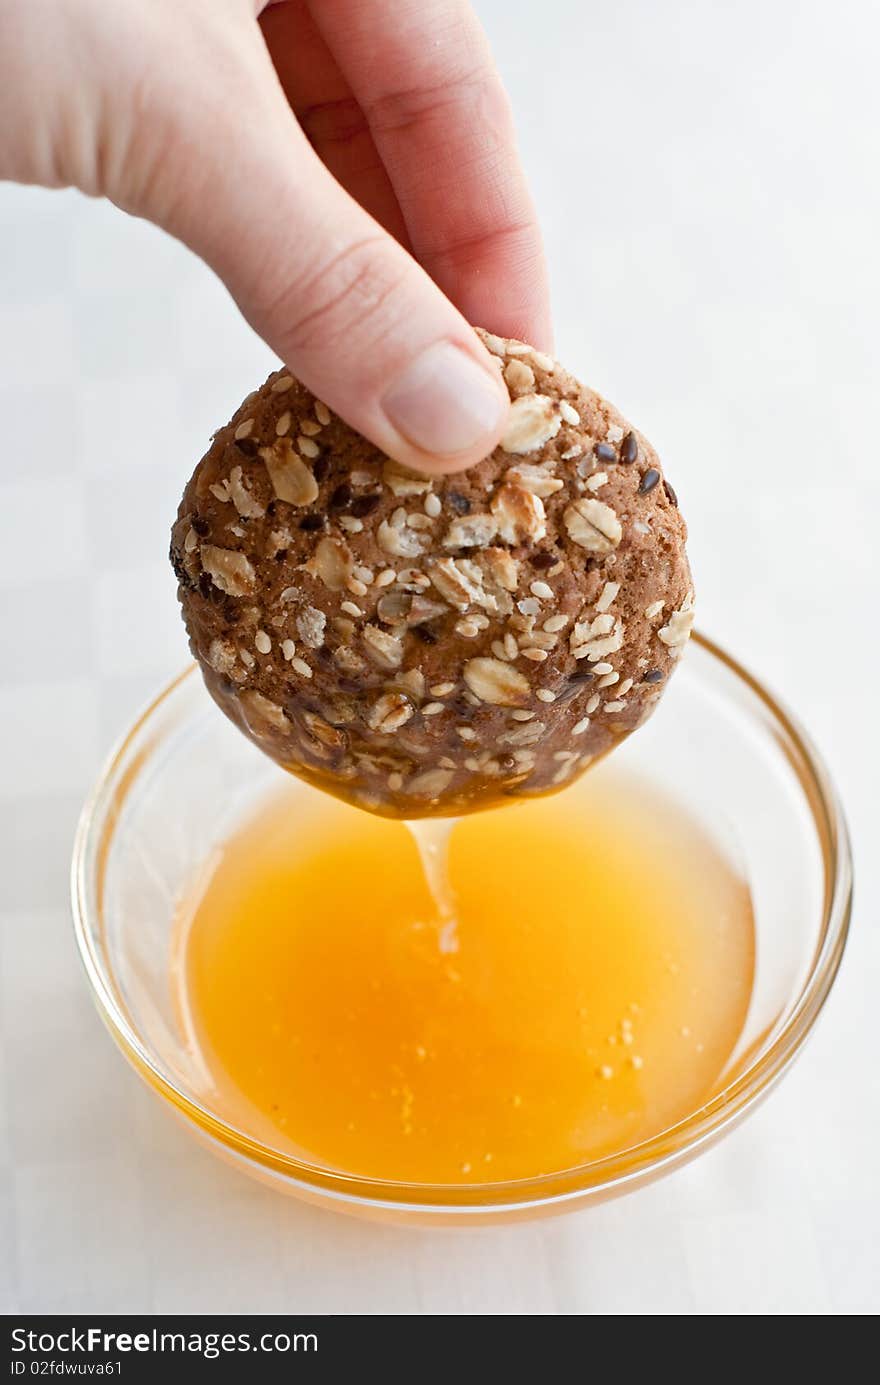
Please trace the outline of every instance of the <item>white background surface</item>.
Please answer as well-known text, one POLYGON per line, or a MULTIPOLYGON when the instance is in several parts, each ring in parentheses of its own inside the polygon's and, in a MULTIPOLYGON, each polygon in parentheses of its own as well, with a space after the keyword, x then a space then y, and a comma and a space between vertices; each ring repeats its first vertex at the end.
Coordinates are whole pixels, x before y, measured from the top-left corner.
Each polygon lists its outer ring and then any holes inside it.
POLYGON ((801 715, 831 763, 851 819, 858 871, 855 929, 839 982, 806 1053, 769 1103, 711 1154, 654 1187, 601 1208, 540 1225, 458 1233, 383 1229, 317 1212, 252 1185, 191 1144, 122 1062, 93 1013, 75 957, 67 906, 67 863, 77 809, 105 751, 149 692, 187 657, 165 550, 180 489, 211 434, 271 363, 209 273, 160 233, 74 195, 0 187, 0 649, 0 1308, 10 1311, 327 1311, 347 1313, 854 1314, 878 1309, 880 1221, 876 1183, 880 1111, 878 1028, 877 592, 880 453, 877 446, 880 195, 876 178, 880 105, 874 65, 880 22, 870 0, 828 3, 551 0, 539 7, 484 0, 480 6, 514 99, 524 151, 547 232, 562 360, 618 403, 658 445, 690 521, 702 627, 760 671, 801 715))

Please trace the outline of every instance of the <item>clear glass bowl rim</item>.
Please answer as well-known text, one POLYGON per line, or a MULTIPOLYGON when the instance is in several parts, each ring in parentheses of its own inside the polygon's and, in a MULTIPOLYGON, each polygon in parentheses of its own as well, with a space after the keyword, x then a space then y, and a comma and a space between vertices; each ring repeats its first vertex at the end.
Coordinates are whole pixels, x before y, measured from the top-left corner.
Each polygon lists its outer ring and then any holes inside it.
POLYGON ((747 687, 783 734, 785 750, 808 803, 823 855, 824 897, 818 944, 800 993, 771 1045, 693 1115, 633 1148, 565 1171, 517 1181, 471 1185, 431 1185, 365 1178, 331 1170, 277 1151, 228 1124, 180 1088, 162 1070, 124 1012, 101 948, 100 873, 110 851, 121 791, 126 796, 137 783, 137 775, 129 776, 128 754, 153 715, 186 682, 198 674, 194 663, 172 680, 147 706, 109 755, 83 807, 76 832, 71 867, 71 902, 77 944, 95 1004, 118 1046, 146 1082, 234 1161, 300 1195, 330 1204, 337 1202, 369 1211, 416 1215, 433 1212, 472 1214, 513 1213, 609 1198, 661 1175, 688 1161, 728 1130, 771 1090, 799 1051, 825 1003, 840 964, 848 934, 852 903, 852 861, 848 830, 839 798, 823 761, 799 722, 752 674, 714 642, 696 631, 691 639, 747 687))

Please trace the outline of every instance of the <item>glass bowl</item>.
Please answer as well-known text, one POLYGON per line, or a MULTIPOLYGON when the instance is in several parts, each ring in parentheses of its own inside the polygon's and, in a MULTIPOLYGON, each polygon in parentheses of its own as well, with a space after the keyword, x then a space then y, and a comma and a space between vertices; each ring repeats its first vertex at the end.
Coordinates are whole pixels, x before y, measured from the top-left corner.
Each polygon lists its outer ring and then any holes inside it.
MULTIPOLYGON (((340 1211, 390 1220, 459 1224, 542 1215, 597 1202, 636 1187, 688 1161, 728 1130, 774 1085, 801 1047, 829 993, 845 944, 851 903, 851 861, 844 819, 828 774, 800 727, 756 679, 705 637, 695 636, 669 693, 652 721, 615 752, 615 761, 658 784, 725 846, 749 881, 755 914, 756 970, 753 997, 740 1041, 709 1099, 684 1120, 627 1151, 561 1172, 520 1181, 444 1186, 365 1179, 293 1158, 230 1124, 216 1108, 175 1002, 169 975, 175 904, 220 844, 278 781, 280 771, 218 713, 193 666, 162 692, 140 717, 106 765, 81 815, 72 862, 72 903, 78 946, 99 1011, 118 1045, 137 1071, 205 1143, 240 1169, 283 1191, 340 1211)), ((317 791, 302 785, 304 808, 317 791)))

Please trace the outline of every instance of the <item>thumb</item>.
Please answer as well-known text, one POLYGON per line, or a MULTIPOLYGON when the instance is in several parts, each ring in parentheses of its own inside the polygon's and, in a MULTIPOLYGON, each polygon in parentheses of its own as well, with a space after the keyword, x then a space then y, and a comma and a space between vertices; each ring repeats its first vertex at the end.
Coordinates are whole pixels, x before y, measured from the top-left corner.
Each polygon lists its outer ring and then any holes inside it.
POLYGON ((407 466, 427 472, 455 471, 479 461, 498 443, 510 403, 496 364, 467 322, 406 251, 339 186, 316 157, 290 111, 266 51, 250 49, 231 82, 212 83, 201 96, 190 90, 185 109, 173 118, 187 125, 180 138, 166 140, 160 174, 147 180, 146 204, 132 208, 165 226, 210 264, 227 286, 247 319, 303 383, 381 450, 407 466))

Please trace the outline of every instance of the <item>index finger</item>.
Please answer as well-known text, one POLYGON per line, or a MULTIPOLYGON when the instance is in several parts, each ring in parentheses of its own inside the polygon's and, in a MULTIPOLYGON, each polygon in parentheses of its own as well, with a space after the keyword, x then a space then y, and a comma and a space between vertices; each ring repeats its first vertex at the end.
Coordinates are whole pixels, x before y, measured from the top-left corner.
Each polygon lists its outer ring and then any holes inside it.
POLYGON ((548 285, 539 227, 517 150, 509 103, 480 23, 466 0, 310 0, 311 10, 368 121, 401 208, 415 256, 469 320, 506 336, 520 337, 543 349, 552 348, 548 285))

